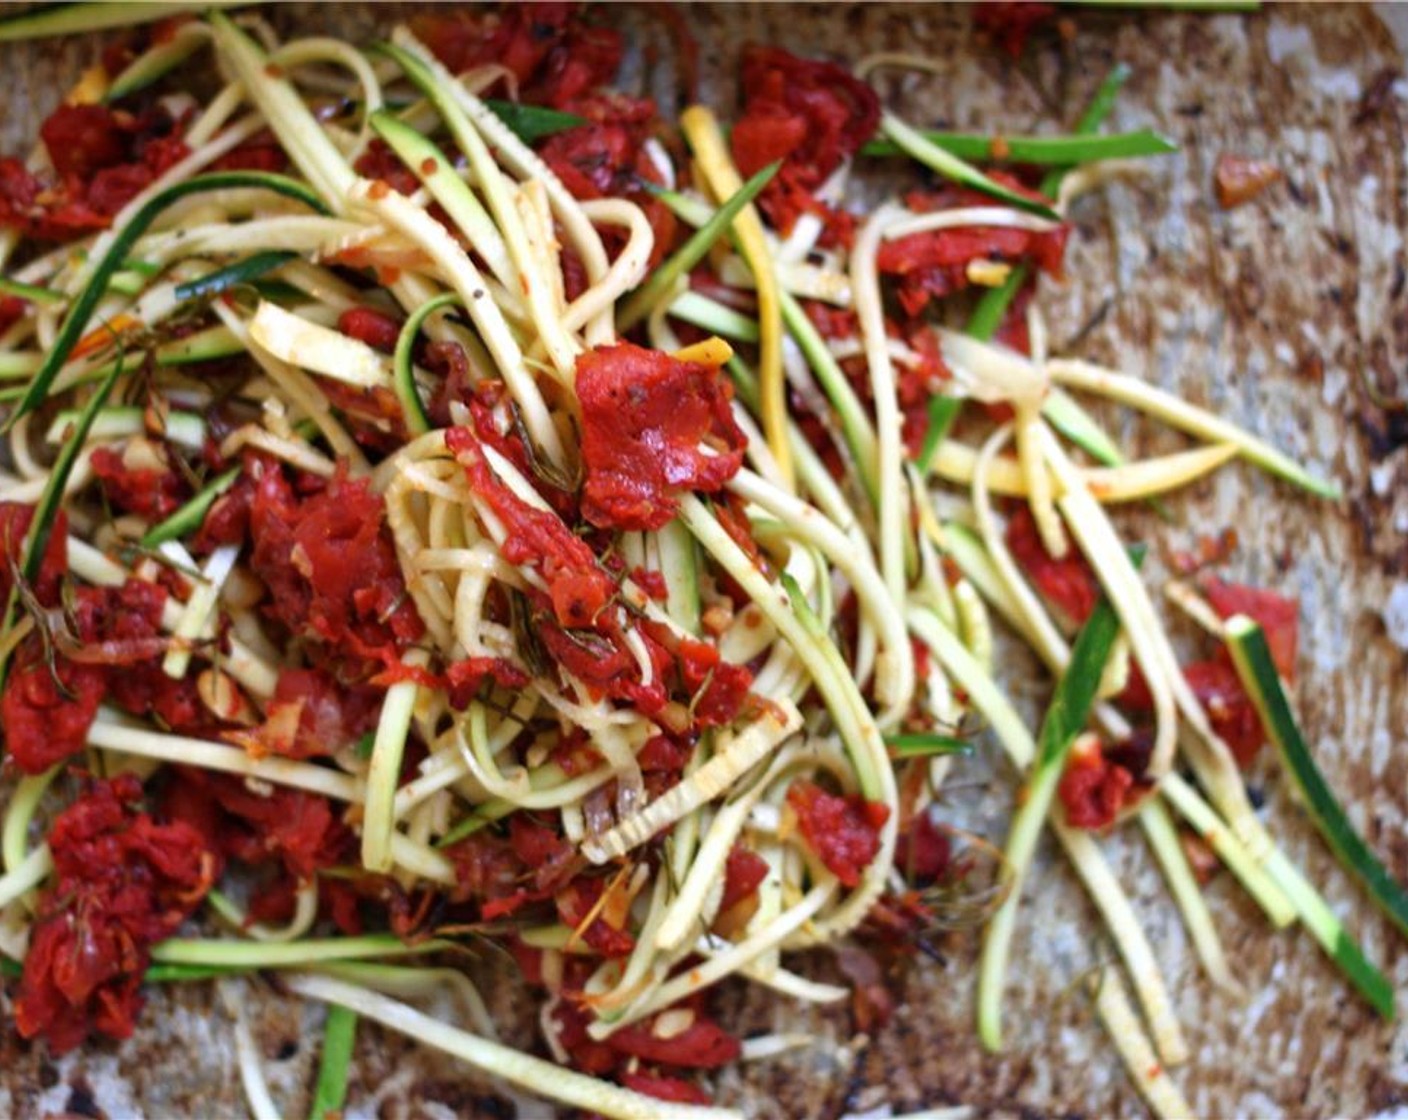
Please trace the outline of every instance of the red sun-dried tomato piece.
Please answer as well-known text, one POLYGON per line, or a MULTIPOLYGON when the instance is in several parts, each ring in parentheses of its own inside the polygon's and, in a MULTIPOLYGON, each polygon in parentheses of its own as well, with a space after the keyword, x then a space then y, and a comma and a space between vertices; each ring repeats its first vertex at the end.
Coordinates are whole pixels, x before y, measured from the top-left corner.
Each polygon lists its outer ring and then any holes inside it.
POLYGON ((1201 588, 1218 615, 1225 620, 1238 613, 1250 616, 1263 630, 1274 662, 1279 673, 1288 681, 1294 681, 1298 640, 1299 606, 1297 601, 1266 589, 1224 581, 1210 574, 1199 581, 1201 588))
POLYGON ((566 3, 544 3, 529 5, 509 5, 496 12, 467 10, 441 11, 414 16, 410 20, 411 30, 450 72, 456 73, 490 64, 501 65, 511 72, 520 86, 531 78, 562 37, 574 6, 566 3))
POLYGON ((253 546, 250 565, 271 593, 265 609, 293 632, 323 641, 333 653, 390 663, 399 660, 399 652, 422 635, 425 627, 406 591, 396 552, 385 524, 384 504, 366 479, 349 479, 342 469, 323 487, 299 497, 278 465, 265 462, 252 499, 249 528, 253 546))
POLYGON ((105 497, 117 509, 140 516, 149 522, 158 522, 173 513, 190 495, 190 487, 176 470, 151 468, 132 469, 125 466, 121 454, 109 447, 100 447, 93 451, 90 462, 105 497))
MULTIPOLYGON (((32 504, 0 500, 0 601, 8 601, 13 586, 12 571, 18 567, 35 509, 32 504)), ((59 585, 68 568, 67 547, 67 515, 60 509, 55 517, 38 572, 30 588, 39 602, 46 607, 59 606, 59 585)))
POLYGON ((127 145, 123 130, 112 110, 99 104, 65 105, 59 106, 41 125, 40 135, 56 171, 61 175, 91 176, 100 170, 121 162, 127 154, 127 145))
POLYGON ((1036 528, 1035 521, 1028 507, 1022 504, 1014 510, 1009 520, 1005 536, 1006 542, 1018 565, 1046 599, 1063 613, 1070 622, 1079 625, 1086 621, 1100 599, 1100 586, 1092 568, 1075 547, 1071 547, 1064 558, 1057 559, 1047 551, 1036 528))
POLYGON ((497 12, 459 11, 414 16, 410 22, 413 31, 448 69, 456 73, 486 65, 501 66, 511 73, 517 98, 529 103, 571 109, 580 98, 611 82, 624 56, 624 43, 619 30, 589 25, 580 18, 578 4, 549 2, 526 5, 507 5, 497 12))
POLYGON ((725 913, 736 904, 755 893, 768 874, 769 865, 762 857, 739 843, 735 843, 726 859, 724 885, 718 913, 725 913))
MULTIPOLYGON (((646 143, 660 128, 654 101, 616 93, 576 97, 563 104, 586 122, 546 137, 538 146, 539 154, 575 197, 586 200, 604 197, 623 197, 641 207, 655 236, 648 265, 656 265, 671 248, 679 223, 667 205, 644 187, 645 183, 665 186, 661 172, 647 150, 646 143)), ((582 262, 573 253, 563 258, 570 299, 583 279, 576 276, 582 262)), ((624 242, 619 231, 607 230, 606 247, 612 256, 624 242)))
POLYGON ((936 825, 930 813, 926 811, 917 814, 908 830, 902 832, 898 838, 893 862, 911 885, 920 886, 931 884, 941 880, 949 869, 952 857, 952 846, 949 836, 936 825))
POLYGON ((582 503, 583 515, 594 524, 611 528, 653 530, 670 521, 678 507, 674 492, 683 489, 713 492, 722 488, 741 466, 746 440, 730 411, 731 389, 716 366, 682 361, 667 354, 625 343, 596 348, 577 359, 576 385, 582 408, 582 452, 587 474, 582 503), (713 453, 701 452, 700 443, 712 445, 713 453))
POLYGON ((696 1008, 690 1008, 694 1014, 694 1020, 681 1031, 668 1038, 659 1037, 654 1031, 656 1016, 620 1029, 608 1037, 605 1044, 618 1053, 645 1061, 678 1068, 713 1069, 737 1060, 742 1047, 737 1039, 696 1008))
POLYGON ((1055 4, 1028 0, 984 0, 973 7, 973 20, 975 27, 988 31, 997 46, 1014 59, 1019 58, 1031 33, 1055 14, 1055 4))
POLYGON ((187 767, 177 767, 163 794, 163 810, 170 819, 183 821, 202 835, 212 849, 224 856, 255 866, 273 864, 298 882, 308 882, 318 869, 344 861, 355 848, 355 838, 326 797, 305 791, 278 786, 266 795, 249 789, 241 778, 187 767))
POLYGON ((1112 824, 1135 788, 1134 778, 1127 769, 1107 758, 1096 743, 1079 744, 1072 752, 1058 787, 1058 796, 1064 807, 1067 823, 1075 828, 1094 830, 1103 829, 1112 824))
POLYGON ((534 80, 523 91, 524 100, 579 111, 582 100, 613 81, 624 56, 624 41, 620 32, 612 28, 587 25, 579 19, 573 19, 567 24, 562 42, 547 55, 534 80))
POLYGON ((340 682, 324 670, 313 668, 284 668, 280 672, 264 726, 268 732, 258 740, 265 751, 275 755, 299 759, 331 755, 355 743, 376 725, 384 695, 379 688, 340 682))
POLYGON ((615 94, 599 96, 576 108, 590 114, 584 124, 556 133, 544 139, 539 148, 540 155, 577 198, 592 199, 625 192, 639 186, 630 179, 640 170, 651 182, 659 176, 643 152, 642 146, 655 119, 655 107, 652 101, 615 94))
POLYGON ((15 1005, 15 1024, 24 1038, 44 1037, 56 1054, 75 1048, 94 1030, 114 1038, 130 1037, 142 1002, 138 989, 154 943, 171 935, 198 904, 211 885, 215 862, 200 833, 183 823, 159 824, 137 808, 142 792, 140 782, 130 773, 108 782, 96 781, 56 818, 48 837, 54 860, 54 878, 42 897, 15 1005))
POLYGON ((787 802, 796 815, 799 830, 807 844, 829 870, 847 887, 856 886, 865 870, 874 859, 880 847, 880 829, 888 818, 889 808, 878 802, 870 802, 858 795, 844 797, 831 794, 812 782, 800 779, 793 782, 787 793, 787 802))
MULTIPOLYGON (((534 454, 529 449, 522 426, 514 421, 514 405, 504 382, 487 378, 466 393, 462 387, 460 398, 469 408, 475 432, 483 444, 506 458, 519 472, 532 479, 540 493, 560 516, 569 523, 578 520, 578 507, 575 493, 544 476, 535 464, 534 454)), ((467 372, 467 363, 459 344, 448 343, 454 350, 446 353, 450 365, 445 388, 448 395, 455 381, 467 386, 461 379, 467 372)))
POLYGON ((680 642, 679 665, 683 684, 691 699, 691 712, 698 727, 726 726, 736 719, 750 693, 753 675, 746 667, 723 661, 716 647, 706 643, 687 639, 680 642))
POLYGON ((1216 659, 1196 662, 1184 667, 1183 676, 1206 712, 1214 730, 1231 750, 1239 766, 1247 767, 1265 741, 1265 733, 1260 718, 1235 669, 1221 656, 1216 659))
POLYGON ((445 853, 455 867, 457 882, 451 896, 455 902, 472 902, 478 905, 481 919, 493 921, 513 914, 526 905, 547 899, 561 884, 563 878, 571 873, 572 865, 564 864, 544 874, 545 885, 541 890, 530 886, 530 869, 525 866, 508 840, 480 831, 446 849, 445 853))
POLYGON ((0 297, 0 333, 2 333, 23 317, 26 311, 27 301, 15 296, 5 295, 0 297))
MULTIPOLYGON (((289 160, 272 130, 262 129, 212 163, 209 168, 213 171, 231 171, 235 170, 281 172, 287 168, 289 160)), ((379 142, 374 140, 373 145, 379 142)))
POLYGON ((642 1071, 626 1070, 621 1075, 621 1084, 631 1090, 660 1100, 678 1103, 706 1105, 712 1103, 709 1095, 697 1085, 683 1079, 642 1071))
POLYGON ((776 160, 784 160, 783 166, 759 197, 758 204, 775 226, 786 234, 802 212, 809 211, 830 215, 812 193, 874 134, 880 118, 879 99, 872 89, 838 64, 801 58, 779 48, 751 45, 744 49, 741 69, 745 111, 731 132, 732 153, 742 175, 750 176, 776 160))
POLYGON ((487 680, 503 688, 513 689, 526 686, 531 679, 527 673, 516 665, 502 658, 481 656, 461 659, 447 666, 444 674, 451 707, 462 711, 480 691, 487 680))
POLYGON ((620 627, 612 620, 593 630, 567 630, 545 618, 538 635, 546 650, 553 660, 588 686, 611 698, 627 700, 647 715, 657 713, 668 700, 664 681, 673 663, 669 652, 643 630, 638 636, 652 664, 652 684, 643 686, 637 658, 626 645, 620 627))
MULTIPOLYGON (((1059 278, 1070 227, 1063 223, 1048 232, 990 226, 957 227, 918 233, 884 242, 877 255, 877 266, 882 273, 898 278, 897 297, 906 314, 918 315, 931 299, 939 299, 969 286, 968 265, 979 259, 1011 264, 1028 263, 1042 271, 1059 278)), ((911 209, 919 213, 959 207, 990 205, 992 200, 977 192, 952 188, 937 193, 911 192, 905 199, 911 209)), ((1042 202, 1042 197, 1008 174, 996 170, 990 176, 1010 189, 1042 202)))
POLYGON ((605 958, 622 957, 631 953, 635 946, 635 938, 629 931, 612 924, 601 911, 588 922, 609 881, 598 877, 579 876, 556 893, 554 898, 560 921, 574 931, 582 943, 605 958))
POLYGON ((509 844, 514 855, 526 871, 531 873, 532 890, 538 895, 544 897, 563 886, 579 863, 574 846, 561 836, 557 830, 533 818, 529 813, 517 812, 509 820, 509 844))
POLYGON ((465 469, 471 489, 483 498, 503 524, 507 534, 503 549, 505 559, 512 564, 531 564, 547 582, 555 618, 564 627, 590 627, 616 592, 615 582, 597 563, 591 548, 570 530, 556 514, 534 508, 522 500, 497 478, 485 459, 480 437, 468 428, 450 428, 446 434, 446 445, 465 469))
POLYGON ((386 354, 393 353, 403 325, 394 316, 373 308, 360 306, 346 310, 339 316, 337 325, 340 332, 386 354))
POLYGON ((0 701, 0 715, 7 751, 24 773, 37 774, 84 749, 87 733, 105 693, 103 670, 95 666, 77 665, 55 656, 53 669, 45 663, 43 647, 38 637, 33 634, 19 646, 0 701))

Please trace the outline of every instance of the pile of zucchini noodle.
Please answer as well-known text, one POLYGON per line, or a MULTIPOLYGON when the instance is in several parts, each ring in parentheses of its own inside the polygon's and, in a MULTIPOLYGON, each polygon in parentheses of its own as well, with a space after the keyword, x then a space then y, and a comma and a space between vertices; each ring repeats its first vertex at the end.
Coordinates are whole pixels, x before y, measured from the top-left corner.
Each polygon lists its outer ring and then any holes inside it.
MULTIPOLYGON (((212 13, 148 50, 105 93, 127 93, 205 51, 227 83, 195 113, 184 137, 192 153, 131 201, 105 233, 6 265, 22 246, 14 231, 0 232, 0 269, 34 298, 34 310, 0 336, 7 457, 0 498, 68 512, 70 575, 93 586, 116 586, 135 573, 113 558, 135 540, 188 580, 190 596, 166 605, 168 675, 199 674, 212 704, 237 692, 257 707, 272 694, 285 655, 265 636, 238 545, 218 547, 200 564, 185 547, 230 473, 158 526, 111 519, 92 501, 94 449, 138 447, 152 422, 140 403, 119 405, 131 359, 114 339, 156 329, 206 294, 257 275, 283 282, 280 298, 207 301, 209 325, 153 349, 166 441, 199 449, 212 393, 185 367, 214 357, 248 355, 253 373, 237 392, 260 416, 223 439, 224 456, 250 447, 312 475, 366 477, 381 496, 408 591, 427 629, 407 665, 485 655, 530 665, 514 629, 485 616, 492 589, 542 586, 539 574, 503 558, 505 531, 425 414, 430 377, 410 359, 418 337, 455 342, 504 381, 527 438, 553 471, 572 478, 580 460, 570 416, 576 358, 642 324, 653 348, 728 366, 748 461, 729 483, 773 567, 756 567, 701 496, 680 494, 678 516, 659 531, 621 536, 625 566, 663 573, 663 602, 625 579, 626 613, 695 637, 723 573, 750 598, 717 639, 726 661, 761 662, 752 691, 771 702, 702 741, 678 786, 647 801, 634 754, 657 729, 641 712, 594 697, 564 673, 453 711, 445 694, 407 679, 388 688, 368 757, 348 750, 327 763, 253 756, 237 745, 166 733, 104 707, 90 730, 90 764, 100 773, 178 763, 317 793, 356 811, 363 867, 410 885, 455 885, 444 845, 522 809, 553 815, 590 864, 616 864, 627 888, 637 949, 593 975, 594 1038, 657 1013, 731 976, 795 1000, 836 1003, 849 993, 788 970, 784 954, 845 939, 887 890, 905 888, 893 865, 903 769, 918 812, 937 800, 954 759, 902 750, 906 719, 918 711, 940 730, 980 724, 1025 780, 978 969, 978 1029, 985 1046, 1001 1045, 1001 999, 1024 882, 1040 832, 1048 827, 1096 906, 1119 962, 1095 968, 1094 1005, 1134 1083, 1158 1114, 1190 1113, 1167 1071, 1190 1056, 1154 952, 1095 834, 1066 826, 1051 796, 1071 741, 1089 720, 1115 740, 1131 730, 1108 700, 1137 663, 1154 699, 1153 791, 1132 810, 1213 984, 1240 991, 1176 831, 1180 820, 1207 842, 1278 929, 1300 920, 1382 1010, 1384 981, 1255 815, 1235 763, 1183 678, 1153 598, 1105 507, 1164 495, 1239 457, 1323 497, 1335 491, 1253 436, 1130 375, 1049 353, 1040 312, 1030 312, 1030 357, 989 341, 1024 271, 997 265, 969 330, 933 328, 954 379, 922 455, 911 460, 901 439, 895 371, 919 356, 886 332, 876 254, 887 239, 950 226, 1054 228, 1075 196, 1101 183, 1114 165, 1093 164, 1049 177, 1050 210, 1006 190, 888 111, 880 125, 885 142, 939 174, 993 195, 989 203, 918 214, 891 200, 862 215, 850 254, 818 249, 821 222, 805 214, 785 239, 766 229, 750 201, 764 180, 742 182, 712 111, 693 105, 679 116, 693 166, 678 167, 657 147, 669 205, 698 234, 651 273, 652 226, 627 199, 576 200, 480 93, 502 77, 495 66, 453 77, 404 26, 368 51, 325 36, 280 42, 261 18, 212 13), (848 889, 786 827, 785 793, 802 776, 889 806, 877 855, 848 889), (1109 598, 1073 644, 1023 577, 1005 543, 998 499, 1025 498, 1049 552, 1080 550, 1109 598), (1032 647, 1069 704, 1033 733, 998 680, 994 620, 1032 647), (319 387, 322 378, 396 394, 410 438, 372 463, 319 387), (1194 450, 1126 463, 1075 395, 1126 405, 1193 438, 1194 450), (742 835, 769 865, 756 914, 729 939, 709 932, 729 851, 742 835), (571 777, 539 751, 507 757, 527 725, 583 729, 604 764, 571 777), (370 301, 409 315, 394 358, 336 331, 338 315, 370 301), (266 127, 291 159, 289 176, 205 169, 266 127), (423 183, 411 197, 358 177, 353 162, 379 136, 423 183), (978 447, 951 438, 941 422, 964 399, 1013 407, 978 447), (786 387, 816 406, 844 451, 838 478, 787 412, 786 387), (687 288, 688 271, 708 254, 725 283, 756 292, 756 317, 687 288), (860 344, 824 340, 797 302, 805 297, 855 311, 860 344), (397 276, 375 293, 353 286, 325 262, 350 250, 397 276), (355 129, 320 121, 309 100, 331 94, 362 107, 355 129), (610 827, 589 830, 584 800, 611 780, 619 790, 610 827), (838 364, 861 353, 868 367, 874 411, 859 401, 838 364), (851 657, 831 637, 847 594, 860 608, 851 657), (587 289, 568 303, 560 258, 568 248, 583 262, 587 289), (631 856, 669 827, 666 875, 631 856), (214 663, 207 651, 220 613, 230 619, 228 647, 214 663), (413 733, 429 753, 403 782, 402 757, 413 733), (686 348, 674 334, 681 321, 715 336, 686 348), (37 408, 63 402, 48 430, 35 430, 37 408), (609 258, 603 229, 625 246, 609 258)), ((348 1061, 350 1011, 466 1061, 507 1088, 614 1117, 733 1115, 654 1099, 502 1045, 478 994, 459 970, 414 963, 447 943, 314 936, 317 882, 305 885, 286 929, 246 923, 240 905, 216 891, 210 905, 239 935, 171 940, 154 948, 156 972, 217 976, 233 1016, 243 1086, 257 1117, 277 1115, 239 999, 240 971, 278 969, 288 991, 338 1007, 325 1048, 348 1061), (404 1000, 437 991, 459 995, 463 1022, 434 1019, 404 1000)), ((6 956, 19 957, 34 895, 53 865, 32 825, 58 768, 15 784, 5 810, 0 904, 6 956)), ((551 511, 532 478, 486 446, 496 478, 531 507, 551 511)), ((550 961, 571 946, 572 929, 520 930, 550 961)), ((1220 634, 1225 626, 1184 586, 1170 597, 1220 634)), ((1121 77, 1098 94, 1080 129, 1096 132, 1121 77)), ((774 1035, 746 1042, 744 1058, 778 1053, 796 1040, 774 1035)), ((0 646, 8 658, 30 625, 14 614, 0 646)), ((831 202, 846 197, 848 166, 824 187, 831 202)), ((857 68, 915 65, 911 57, 876 56, 857 68)))

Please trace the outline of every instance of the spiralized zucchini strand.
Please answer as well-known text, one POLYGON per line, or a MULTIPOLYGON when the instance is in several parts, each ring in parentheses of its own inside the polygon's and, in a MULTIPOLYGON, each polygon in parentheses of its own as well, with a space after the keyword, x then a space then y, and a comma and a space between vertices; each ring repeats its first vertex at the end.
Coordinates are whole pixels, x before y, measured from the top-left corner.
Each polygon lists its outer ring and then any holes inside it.
MULTIPOLYGON (((777 282, 770 252, 758 212, 750 203, 733 220, 732 227, 757 285, 761 344, 759 362, 761 393, 761 415, 768 444, 778 464, 785 487, 793 487, 792 455, 785 428, 787 411, 781 357, 782 324, 777 282)), ((695 104, 680 115, 680 128, 692 147, 698 167, 718 199, 725 200, 742 190, 744 184, 723 142, 721 129, 711 110, 695 104)))
POLYGON ((878 463, 876 487, 879 510, 879 555, 886 588, 897 605, 904 601, 907 582, 905 568, 908 497, 902 476, 902 432, 894 370, 887 344, 878 274, 875 259, 882 237, 901 211, 889 205, 873 213, 857 234, 851 261, 851 274, 857 314, 874 398, 878 463))
POLYGON ((524 421, 537 444, 559 469, 567 469, 568 454, 531 371, 525 365, 523 353, 503 315, 488 294, 484 279, 465 251, 444 228, 421 207, 393 191, 377 189, 377 185, 363 180, 349 189, 348 198, 355 205, 366 208, 405 233, 431 256, 462 300, 524 415, 524 421))

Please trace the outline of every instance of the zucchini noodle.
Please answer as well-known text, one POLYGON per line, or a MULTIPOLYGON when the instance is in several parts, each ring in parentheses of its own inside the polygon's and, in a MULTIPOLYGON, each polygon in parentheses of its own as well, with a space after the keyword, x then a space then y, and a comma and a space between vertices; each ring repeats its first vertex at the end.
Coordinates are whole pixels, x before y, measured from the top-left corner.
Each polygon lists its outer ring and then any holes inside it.
MULTIPOLYGON (((132 192, 70 231, 68 152, 39 150, 22 172, 47 185, 20 221, 54 219, 66 242, 0 229, 0 585, 8 589, 0 643, 4 747, 24 776, 9 789, 0 841, 4 950, 24 972, 16 1021, 34 1035, 33 980, 81 912, 131 949, 102 985, 213 976, 233 1022, 236 1063, 252 1114, 277 1115, 237 973, 279 969, 284 992, 334 1005, 317 1100, 344 1099, 357 1015, 459 1059, 514 1093, 613 1117, 724 1117, 691 1078, 726 1061, 695 1050, 717 1031, 726 1057, 760 1061, 819 1041, 807 1032, 734 1040, 709 1017, 713 988, 732 980, 805 1004, 841 1004, 849 989, 793 972, 794 953, 886 936, 905 945, 983 919, 976 1006, 980 1041, 996 1049, 1023 893, 1047 829, 1083 886, 1134 993, 1100 960, 1101 934, 1083 939, 1101 978, 1093 1003, 1137 1089, 1159 1113, 1185 1108, 1165 1069, 1190 1057, 1156 953, 1116 873, 1107 831, 1137 817, 1207 975, 1224 993, 1240 993, 1180 827, 1206 842, 1278 928, 1299 919, 1382 1010, 1387 985, 1254 813, 1218 713, 1187 680, 1116 506, 1170 496, 1239 457, 1324 496, 1335 490, 1260 440, 1129 375, 1048 351, 1050 332, 1027 284, 1046 247, 1064 245, 1066 204, 1090 177, 1048 178, 1040 198, 958 158, 976 138, 919 131, 885 110, 860 78, 793 59, 836 110, 965 194, 856 198, 874 157, 859 135, 811 166, 812 120, 788 158, 750 169, 753 86, 731 131, 702 103, 666 123, 561 53, 614 33, 594 25, 455 74, 435 17, 415 17, 366 49, 330 37, 279 39, 270 23, 212 12, 149 44, 111 80, 94 69, 71 101, 161 164, 128 164, 132 192), (1003 750, 1019 811, 987 885, 967 853, 924 868, 926 826, 958 834, 966 753, 1003 750), (458 955, 509 948, 532 977, 544 1058, 506 1044, 458 955), (1157 458, 1127 459, 1076 395, 1127 405, 1194 442, 1157 458), (1060 683, 1039 738, 1023 719, 1013 637, 1060 683), (1078 766, 1127 779, 1098 823, 1081 819, 1078 766), (1057 593, 1050 566, 1091 592, 1099 626, 1057 593), (975 284, 981 297, 967 334, 940 293, 975 284), (181 67, 208 65, 216 80, 204 106, 180 87, 181 67), (115 883, 152 905, 135 919, 107 904, 115 883), (978 246, 939 277, 923 254, 978 246), (175 936, 188 918, 220 924, 223 937, 175 936), (1132 683, 1143 678, 1151 730, 1138 726, 1132 683), (401 1002, 439 996, 453 1023, 401 1002)), ((1171 147, 1149 132, 1101 140, 1106 156, 1171 147)), ((1163 593, 1226 636, 1188 584, 1163 593)), ((1074 138, 1030 138, 1042 160, 1081 150, 1074 138)), ((534 18, 512 8, 495 23, 509 42, 534 18)), ((917 64, 898 53, 859 66, 917 64)))

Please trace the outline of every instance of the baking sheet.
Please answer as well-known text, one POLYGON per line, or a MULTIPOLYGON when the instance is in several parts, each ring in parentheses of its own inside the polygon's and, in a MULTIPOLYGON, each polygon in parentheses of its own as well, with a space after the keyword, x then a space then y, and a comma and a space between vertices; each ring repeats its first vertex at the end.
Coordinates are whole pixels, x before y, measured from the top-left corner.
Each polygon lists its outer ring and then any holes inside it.
MULTIPOLYGON (((698 38, 704 85, 730 106, 737 47, 750 39, 850 60, 873 50, 912 50, 938 59, 942 74, 886 77, 887 101, 914 123, 1013 133, 1053 127, 1061 103, 1075 106, 1117 59, 1135 69, 1108 128, 1156 127, 1178 140, 1182 151, 1078 204, 1065 285, 1045 284, 1042 296, 1058 346, 1107 309, 1076 352, 1135 372, 1232 417, 1340 481, 1347 497, 1338 506, 1314 502, 1244 467, 1229 468, 1176 504, 1171 525, 1140 509, 1119 514, 1126 535, 1185 549, 1201 534, 1235 527, 1241 544, 1226 574, 1298 595, 1303 609, 1297 698, 1307 734, 1357 824, 1400 878, 1408 875, 1408 423, 1373 406, 1362 378, 1386 394, 1408 394, 1408 316, 1402 236, 1408 224, 1403 56, 1372 8, 1331 5, 1274 7, 1251 16, 1075 11, 1076 39, 1040 38, 1022 68, 973 37, 966 8, 899 4, 693 5, 680 14, 698 38), (1220 152, 1275 158, 1288 180, 1252 204, 1226 214, 1211 204, 1212 164, 1220 152)), ((1142 1110, 1075 984, 1093 962, 1112 958, 1075 878, 1043 847, 1017 934, 1008 1000, 1008 1051, 984 1055, 972 1032, 973 941, 956 939, 942 964, 920 959, 898 984, 902 999, 893 1023, 872 1038, 853 1036, 847 1020, 732 988, 723 1019, 745 1031, 810 1030, 819 1038, 815 1049, 723 1074, 717 1096, 762 1117, 824 1117, 962 1103, 999 1115, 1140 1115, 1142 1110)), ((1107 843, 1168 976, 1194 1057, 1175 1077, 1200 1115, 1364 1116, 1408 1110, 1408 1030, 1376 1022, 1302 932, 1274 934, 1224 875, 1208 887, 1220 930, 1250 997, 1239 1005, 1201 979, 1175 911, 1135 834, 1107 843)), ((230 1023, 206 988, 153 993, 139 1036, 124 1045, 100 1044, 58 1064, 0 1030, 0 1115, 242 1116, 230 1023)), ((419 1052, 404 1040, 363 1028, 351 1092, 355 1115, 447 1117, 504 1115, 490 1088, 457 1065, 419 1052)), ((1273 830, 1400 989, 1408 982, 1408 951, 1333 863, 1287 798, 1286 783, 1266 764, 1252 774, 1273 830)), ((0 46, 0 150, 18 152, 99 46, 92 40, 0 46)), ((264 985, 250 996, 255 1028, 277 1100, 293 1115, 306 1109, 322 1018, 264 985)), ((668 22, 638 7, 605 10, 631 33, 627 84, 640 81, 670 103, 668 22)), ((366 38, 407 10, 361 5, 289 5, 272 11, 278 26, 366 38)), ((513 1040, 531 1040, 533 1006, 508 983, 493 983, 490 1006, 513 1040)), ((1111 413, 1117 436, 1134 451, 1172 448, 1173 441, 1111 413)), ((1007 798, 1005 783, 952 796, 1007 798)))

